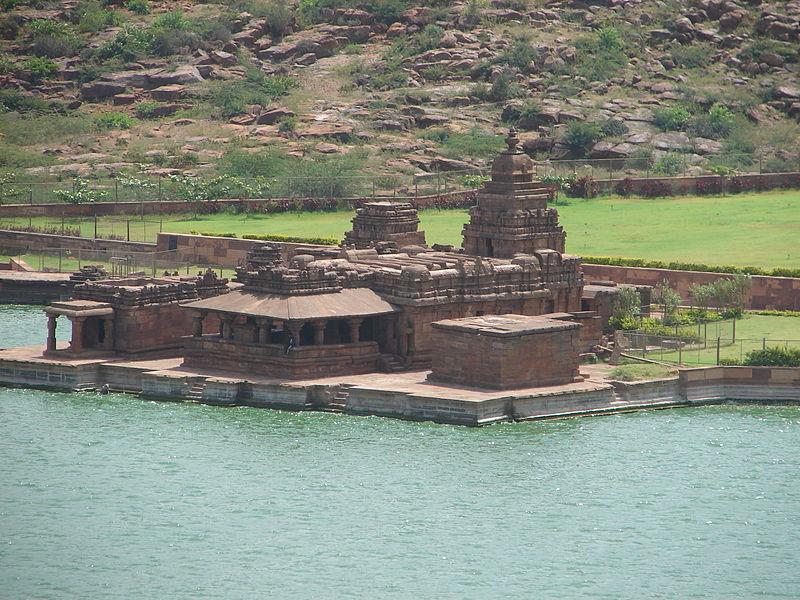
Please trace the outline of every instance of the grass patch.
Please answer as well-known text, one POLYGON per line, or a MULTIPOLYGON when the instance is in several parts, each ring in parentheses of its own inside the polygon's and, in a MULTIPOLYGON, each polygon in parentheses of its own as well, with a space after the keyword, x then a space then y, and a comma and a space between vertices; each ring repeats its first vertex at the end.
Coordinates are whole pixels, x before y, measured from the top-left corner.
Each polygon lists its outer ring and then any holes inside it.
MULTIPOLYGON (((718 197, 680 197, 644 200, 636 198, 605 197, 588 200, 571 200, 569 205, 558 205, 561 222, 567 232, 567 252, 578 255, 640 258, 656 260, 770 268, 798 268, 800 264, 800 191, 778 191, 718 197)), ((270 215, 237 215, 223 214, 200 217, 201 224, 187 216, 164 215, 164 231, 185 232, 194 230, 256 234, 280 234, 307 237, 341 237, 350 227, 351 211, 288 213, 270 215)), ((430 210, 420 211, 421 229, 425 230, 428 243, 461 245, 461 230, 468 217, 467 210, 430 210)), ((248 166, 240 166, 242 176, 251 168, 258 172, 258 161, 248 166)), ((33 224, 44 225, 37 218, 33 224)))
POLYGON ((673 369, 659 365, 651 364, 625 364, 617 367, 610 371, 609 378, 615 380, 628 382, 666 378, 675 373, 673 369))
POLYGON ((68 115, 50 114, 31 114, 21 115, 15 112, 0 114, 0 131, 3 135, 3 141, 10 145, 25 146, 42 143, 63 142, 74 136, 88 133, 94 130, 94 124, 91 116, 82 113, 68 115))

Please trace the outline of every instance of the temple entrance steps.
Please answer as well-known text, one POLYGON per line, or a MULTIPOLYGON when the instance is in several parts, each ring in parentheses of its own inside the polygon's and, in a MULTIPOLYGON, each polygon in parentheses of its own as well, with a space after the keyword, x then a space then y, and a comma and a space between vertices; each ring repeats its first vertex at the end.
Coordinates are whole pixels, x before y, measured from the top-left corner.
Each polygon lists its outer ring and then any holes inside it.
POLYGON ((383 372, 391 373, 403 371, 407 370, 407 366, 404 360, 400 356, 393 354, 380 354, 380 365, 383 372))
POLYGON ((184 395, 188 401, 197 402, 201 402, 203 399, 203 395, 206 385, 205 379, 191 379, 187 381, 188 388, 184 395))

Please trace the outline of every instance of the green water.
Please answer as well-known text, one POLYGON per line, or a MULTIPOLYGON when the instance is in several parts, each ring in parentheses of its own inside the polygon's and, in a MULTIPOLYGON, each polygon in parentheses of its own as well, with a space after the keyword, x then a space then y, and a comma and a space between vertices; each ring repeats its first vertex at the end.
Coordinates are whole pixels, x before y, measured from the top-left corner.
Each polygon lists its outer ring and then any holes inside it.
MULTIPOLYGON (((800 594, 800 487, 800 408, 723 406, 471 429, 375 418, 147 402, 131 397, 0 389, 0 598, 95 599, 403 598, 485 599, 797 598, 800 594)), ((11 333, 0 308, 0 331, 5 339, 40 341, 44 323, 33 311, 16 309, 20 334, 11 333)))

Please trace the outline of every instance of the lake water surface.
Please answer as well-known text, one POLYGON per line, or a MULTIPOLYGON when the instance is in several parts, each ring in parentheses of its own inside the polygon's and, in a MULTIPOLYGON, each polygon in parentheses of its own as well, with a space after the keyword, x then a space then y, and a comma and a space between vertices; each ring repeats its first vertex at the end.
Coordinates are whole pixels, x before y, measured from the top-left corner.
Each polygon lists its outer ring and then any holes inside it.
MULTIPOLYGON (((419 598, 486 599, 800 598, 800 408, 791 407, 708 407, 471 429, 377 418, 149 402, 122 395, 68 394, 0 388, 0 598, 86 599, 419 598)), ((43 342, 45 329, 39 309, 0 307, 0 346, 43 342)))

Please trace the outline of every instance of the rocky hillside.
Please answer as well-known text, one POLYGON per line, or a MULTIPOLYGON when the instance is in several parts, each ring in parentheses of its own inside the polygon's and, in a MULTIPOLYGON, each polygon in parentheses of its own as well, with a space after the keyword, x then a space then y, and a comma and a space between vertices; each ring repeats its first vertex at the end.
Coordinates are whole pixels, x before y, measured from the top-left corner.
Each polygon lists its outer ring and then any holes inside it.
POLYGON ((181 172, 244 176, 375 175, 468 169, 481 164, 502 145, 501 131, 515 123, 528 153, 540 159, 617 159, 615 169, 648 169, 665 174, 706 169, 796 169, 800 110, 800 0, 761 3, 757 0, 615 0, 597 1, 483 0, 415 2, 408 0, 303 0, 296 6, 281 0, 235 0, 227 3, 93 0, 42 1, 0 0, 0 171, 16 172, 19 179, 181 172))

